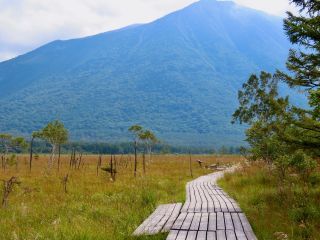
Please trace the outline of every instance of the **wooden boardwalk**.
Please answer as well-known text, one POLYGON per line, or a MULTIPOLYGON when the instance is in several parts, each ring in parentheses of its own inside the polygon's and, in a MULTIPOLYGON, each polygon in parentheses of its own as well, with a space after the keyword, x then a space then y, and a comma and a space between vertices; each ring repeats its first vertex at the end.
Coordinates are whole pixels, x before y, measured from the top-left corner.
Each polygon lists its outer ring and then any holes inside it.
POLYGON ((216 185, 217 180, 223 176, 224 172, 218 172, 205 176, 201 177, 188 183, 186 187, 187 195, 186 201, 182 208, 176 207, 174 208, 176 212, 172 214, 173 205, 161 205, 135 232, 137 234, 152 234, 165 231, 170 230, 167 240, 244 240, 257 240, 247 219, 236 202, 223 191, 220 187, 216 185), (167 206, 167 212, 165 206, 167 206))

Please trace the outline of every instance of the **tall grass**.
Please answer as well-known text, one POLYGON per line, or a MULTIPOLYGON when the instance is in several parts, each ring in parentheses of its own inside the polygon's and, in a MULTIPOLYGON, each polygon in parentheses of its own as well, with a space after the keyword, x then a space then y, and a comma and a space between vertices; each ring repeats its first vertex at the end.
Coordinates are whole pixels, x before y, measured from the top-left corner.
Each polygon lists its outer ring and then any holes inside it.
MULTIPOLYGON (((165 234, 149 237, 131 237, 132 231, 155 209, 158 204, 167 203, 183 202, 185 198, 185 183, 191 179, 189 172, 189 156, 158 155, 153 157, 152 162, 148 162, 146 175, 142 174, 141 158, 139 161, 139 172, 137 177, 133 178, 133 163, 129 162, 127 168, 118 162, 118 172, 116 181, 112 182, 106 172, 100 171, 99 176, 96 175, 96 164, 99 156, 84 156, 84 166, 78 170, 69 170, 69 156, 62 156, 62 165, 58 173, 56 165, 49 173, 46 169, 46 163, 48 156, 40 156, 39 160, 34 160, 34 165, 31 174, 28 169, 28 156, 18 156, 18 164, 13 164, 7 171, 0 170, 0 179, 7 179, 15 175, 21 182, 21 186, 15 186, 14 190, 9 197, 8 207, 0 210, 0 239, 31 239, 115 239, 165 239, 165 234), (67 185, 68 193, 63 193, 62 178, 69 173, 69 181, 67 185)), ((217 162, 225 163, 239 161, 239 157, 219 157, 206 155, 208 156, 193 156, 193 159, 201 159, 210 164, 217 162)), ((193 161, 193 173, 194 177, 206 174, 211 171, 200 168, 197 162, 193 161)), ((103 167, 108 164, 109 156, 103 156, 103 167)), ((122 156, 123 162, 128 156, 122 156)))
POLYGON ((304 183, 294 174, 289 174, 283 183, 280 182, 275 170, 262 163, 256 163, 249 166, 245 166, 240 170, 233 174, 227 174, 224 179, 220 180, 219 183, 232 197, 239 202, 242 209, 246 214, 259 240, 285 239, 296 240, 308 239, 313 240, 320 239, 320 178, 319 171, 310 177, 308 185, 304 183))

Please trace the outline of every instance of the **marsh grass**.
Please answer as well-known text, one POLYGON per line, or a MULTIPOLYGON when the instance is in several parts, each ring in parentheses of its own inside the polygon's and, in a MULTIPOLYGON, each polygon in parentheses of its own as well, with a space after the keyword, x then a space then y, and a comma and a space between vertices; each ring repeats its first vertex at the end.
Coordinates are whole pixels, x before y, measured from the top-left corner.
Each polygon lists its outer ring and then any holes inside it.
MULTIPOLYGON (((8 206, 4 209, 0 209, 0 239, 40 239, 77 239, 81 240, 94 239, 165 239, 166 233, 150 237, 131 237, 132 232, 149 214, 153 212, 158 204, 167 203, 183 202, 185 198, 185 183, 191 179, 189 172, 189 156, 160 155, 153 157, 152 162, 148 162, 146 175, 142 175, 142 168, 141 159, 139 159, 139 170, 137 178, 133 178, 133 163, 129 162, 127 168, 118 162, 117 180, 113 183, 110 179, 110 175, 100 170, 98 177, 96 171, 98 156, 83 156, 84 164, 80 170, 69 170, 69 156, 62 156, 59 173, 56 166, 51 172, 46 171, 47 156, 40 156, 34 163, 31 174, 28 169, 28 156, 18 156, 18 164, 14 164, 5 171, 0 171, 0 179, 8 179, 13 176, 18 177, 21 182, 20 186, 16 186, 9 197, 8 206), (64 192, 62 181, 65 174, 70 174, 67 185, 68 193, 64 192)), ((201 159, 210 164, 218 162, 227 163, 240 161, 240 157, 220 156, 193 156, 193 173, 194 177, 210 173, 210 170, 201 169, 195 159, 201 159)), ((104 156, 102 166, 107 166, 110 156, 104 156)), ((123 162, 128 156, 122 156, 123 162)))
POLYGON ((244 166, 244 168, 232 174, 227 174, 224 179, 220 180, 219 183, 234 199, 238 201, 242 209, 246 214, 259 240, 285 239, 296 240, 308 239, 313 240, 320 239, 320 176, 318 171, 311 176, 309 180, 309 185, 307 186, 294 174, 288 175, 284 183, 280 184, 277 175, 273 169, 262 163, 256 163, 249 166, 244 166))

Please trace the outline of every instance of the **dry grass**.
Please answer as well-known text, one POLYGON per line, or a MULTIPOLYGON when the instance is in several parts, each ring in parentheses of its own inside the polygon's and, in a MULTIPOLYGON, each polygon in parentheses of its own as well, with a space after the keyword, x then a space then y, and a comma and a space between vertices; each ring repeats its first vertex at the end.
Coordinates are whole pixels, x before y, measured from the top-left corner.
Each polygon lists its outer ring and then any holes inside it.
MULTIPOLYGON (((18 165, 14 164, 8 169, 0 172, 0 179, 8 179, 13 176, 18 177, 21 182, 21 186, 16 186, 9 197, 9 203, 7 209, 0 209, 0 239, 111 239, 165 239, 165 235, 150 237, 132 238, 131 234, 134 230, 155 208, 157 204, 184 201, 185 195, 185 183, 191 179, 189 171, 189 156, 175 155, 159 155, 153 157, 152 162, 148 162, 146 176, 141 173, 142 168, 141 159, 139 159, 139 170, 137 178, 133 178, 133 161, 129 161, 127 167, 124 166, 129 156, 118 157, 118 172, 116 182, 110 181, 110 177, 106 172, 100 171, 97 177, 96 172, 96 166, 99 156, 83 156, 84 164, 79 170, 69 170, 69 156, 62 156, 62 165, 59 173, 56 166, 49 173, 46 169, 46 163, 48 156, 40 156, 39 160, 34 160, 32 172, 28 171, 28 156, 18 156, 18 165), (63 191, 62 178, 69 173, 68 194, 63 191)), ((209 164, 220 162, 224 164, 237 162, 241 160, 238 156, 193 156, 193 173, 195 177, 209 173, 209 170, 200 168, 195 159, 200 159, 209 164)), ((103 156, 103 167, 109 163, 109 156, 103 156)))

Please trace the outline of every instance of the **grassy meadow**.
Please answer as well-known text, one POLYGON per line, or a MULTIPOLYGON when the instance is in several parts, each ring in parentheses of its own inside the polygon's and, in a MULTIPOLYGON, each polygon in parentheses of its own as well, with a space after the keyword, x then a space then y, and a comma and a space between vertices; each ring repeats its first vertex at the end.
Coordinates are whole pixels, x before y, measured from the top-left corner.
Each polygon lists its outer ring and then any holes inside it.
MULTIPOLYGON (((133 175, 133 156, 117 156, 117 170, 116 181, 111 181, 110 174, 100 170, 97 177, 97 168, 98 156, 90 155, 83 155, 83 162, 79 169, 69 169, 70 156, 65 155, 61 157, 61 166, 58 172, 56 163, 50 172, 47 168, 48 156, 44 155, 33 161, 32 171, 30 173, 28 163, 29 159, 28 155, 19 155, 14 163, 4 171, 0 169, 0 180, 7 180, 13 176, 17 177, 21 183, 15 186, 8 199, 8 207, 0 209, 0 239, 13 240, 22 239, 26 240, 37 239, 125 239, 165 239, 166 234, 150 237, 131 237, 132 231, 155 209, 158 204, 167 203, 183 202, 185 198, 185 183, 191 179, 189 167, 189 155, 154 155, 151 161, 147 160, 146 175, 142 171, 142 160, 139 156, 138 174, 135 179, 133 175), (68 173, 67 193, 64 192, 62 180, 68 173)), ((227 164, 241 161, 240 157, 233 156, 193 155, 192 160, 193 178, 210 173, 211 171, 200 167, 196 160, 200 159, 209 165, 215 163, 227 164)), ((102 156, 102 167, 109 165, 110 156, 102 156)), ((3 188, 0 189, 0 196, 3 196, 3 188)))
POLYGON ((259 162, 248 165, 243 165, 243 168, 232 174, 226 174, 224 178, 219 181, 220 186, 234 198, 238 202, 248 218, 259 240, 273 240, 271 239, 283 240, 287 239, 294 240, 320 240, 320 169, 314 173, 303 183, 296 174, 289 174, 284 183, 280 184, 276 171, 272 166, 259 162))

